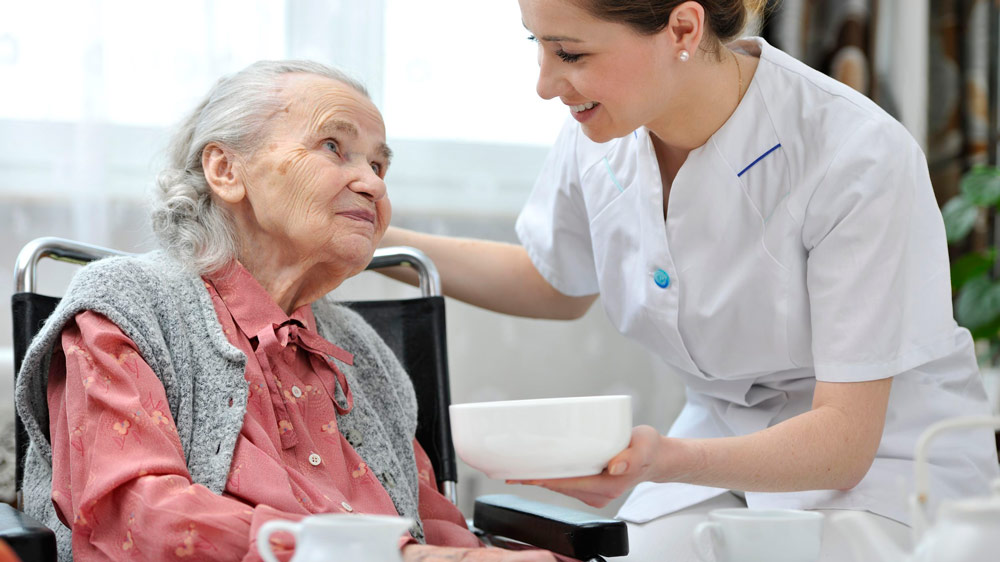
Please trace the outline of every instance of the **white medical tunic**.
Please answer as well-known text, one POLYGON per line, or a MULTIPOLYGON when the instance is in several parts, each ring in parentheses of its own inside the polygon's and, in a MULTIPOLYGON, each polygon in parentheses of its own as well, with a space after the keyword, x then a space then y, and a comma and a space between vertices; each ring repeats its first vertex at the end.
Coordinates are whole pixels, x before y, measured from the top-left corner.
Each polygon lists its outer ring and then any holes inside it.
MULTIPOLYGON (((601 145, 588 140, 573 120, 562 130, 515 228, 539 273, 566 295, 599 294, 607 315, 620 331, 657 355, 687 386, 687 403, 667 434, 674 437, 705 438, 745 435, 810 410, 815 382, 858 382, 894 377, 882 441, 868 475, 854 489, 745 494, 750 507, 835 508, 866 510, 908 523, 906 496, 912 489, 914 447, 919 434, 936 420, 989 412, 969 333, 953 321, 946 236, 921 149, 904 128, 866 97, 797 61, 757 37, 736 44, 761 60, 743 100, 728 121, 702 146, 691 151, 672 183, 665 221, 661 180, 649 132, 644 129, 601 145)), ((932 448, 932 500, 988 493, 988 482, 999 474, 992 432, 985 430, 948 434, 932 448)), ((618 515, 639 524, 712 497, 725 490, 678 483, 638 485, 618 515)))

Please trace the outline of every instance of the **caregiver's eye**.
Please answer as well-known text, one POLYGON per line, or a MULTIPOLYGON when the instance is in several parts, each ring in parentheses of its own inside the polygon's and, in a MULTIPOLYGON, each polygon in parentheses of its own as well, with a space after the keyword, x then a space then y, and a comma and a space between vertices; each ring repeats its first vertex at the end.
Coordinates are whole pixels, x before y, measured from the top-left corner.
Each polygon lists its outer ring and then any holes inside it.
POLYGON ((373 171, 376 175, 381 176, 382 166, 380 163, 376 162, 372 162, 371 167, 373 171))
POLYGON ((569 63, 576 62, 584 55, 580 54, 571 54, 560 49, 556 51, 556 55, 564 61, 569 63))

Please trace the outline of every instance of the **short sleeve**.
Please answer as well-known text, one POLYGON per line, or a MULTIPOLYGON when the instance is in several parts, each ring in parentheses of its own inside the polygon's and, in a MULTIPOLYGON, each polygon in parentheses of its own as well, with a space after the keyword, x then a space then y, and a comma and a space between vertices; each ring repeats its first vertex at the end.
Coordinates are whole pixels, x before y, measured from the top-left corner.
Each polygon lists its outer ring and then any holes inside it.
POLYGON ((589 227, 589 220, 581 189, 577 149, 580 126, 570 118, 563 128, 544 164, 529 198, 516 221, 516 232, 537 270, 555 288, 566 295, 577 296, 596 294, 599 290, 589 227))
POLYGON ((925 159, 921 149, 901 125, 887 119, 871 119, 846 138, 808 204, 803 221, 803 245, 808 252, 807 275, 812 331, 812 349, 817 380, 831 382, 855 382, 888 378, 953 352, 955 323, 952 314, 948 255, 942 218, 933 193, 925 159))

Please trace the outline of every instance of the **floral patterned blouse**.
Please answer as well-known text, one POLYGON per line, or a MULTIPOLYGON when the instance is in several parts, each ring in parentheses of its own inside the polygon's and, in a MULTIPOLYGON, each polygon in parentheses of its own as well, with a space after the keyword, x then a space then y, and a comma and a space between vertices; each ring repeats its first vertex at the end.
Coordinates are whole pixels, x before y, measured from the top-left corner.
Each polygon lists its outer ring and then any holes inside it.
MULTIPOLYGON (((340 371, 314 355, 317 346, 342 361, 351 362, 352 355, 319 337, 311 309, 307 304, 287 316, 242 265, 236 264, 225 274, 204 278, 225 336, 248 357, 245 374, 250 390, 243 426, 235 447, 227 485, 221 496, 191 481, 163 387, 130 340, 108 318, 91 311, 82 312, 62 331, 61 348, 51 361, 48 395, 53 462, 53 502, 62 521, 73 530, 73 554, 77 561, 130 559, 259 560, 254 540, 261 524, 275 518, 295 520, 316 512, 397 514, 386 490, 337 427, 337 412, 350 408, 350 392, 340 371), (338 385, 347 397, 346 404, 334 402, 338 385), (272 326, 272 337, 258 336, 272 326)), ((467 530, 462 513, 437 491, 433 470, 425 452, 414 443, 419 479, 419 510, 428 544, 479 547, 479 541, 467 530)), ((295 549, 291 535, 279 533, 272 536, 273 551, 287 561, 295 549)))

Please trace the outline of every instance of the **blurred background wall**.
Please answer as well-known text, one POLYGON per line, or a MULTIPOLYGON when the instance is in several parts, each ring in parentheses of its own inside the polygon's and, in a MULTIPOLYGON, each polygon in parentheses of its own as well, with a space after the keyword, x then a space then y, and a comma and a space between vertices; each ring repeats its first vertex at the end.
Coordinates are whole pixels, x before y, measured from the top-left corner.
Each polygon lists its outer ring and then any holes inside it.
MULTIPOLYGON (((11 295, 13 262, 21 245, 38 236, 61 236, 135 252, 153 248, 144 205, 172 127, 218 77, 259 59, 309 58, 341 67, 365 82, 383 113, 395 158, 388 180, 395 224, 435 233, 515 241, 513 223, 566 113, 559 102, 544 102, 535 96, 535 46, 526 39, 516 1, 376 0, 176 0, 172 2, 85 0, 33 3, 2 0, 0 10, 0 294, 11 295)), ((756 28, 774 44, 873 97, 902 121, 929 151, 937 189, 952 194, 960 171, 985 154, 988 141, 986 26, 989 0, 780 0, 756 28)), ((599 304, 580 321, 565 323, 519 319, 488 313, 450 300, 448 316, 453 402, 573 395, 624 393, 634 397, 635 421, 667 429, 683 402, 683 388, 645 351, 620 337, 609 325, 599 304)), ((9 306, 0 306, 0 438, 10 438, 12 367, 9 306)), ((415 290, 370 273, 337 290, 346 298, 415 295, 415 290)), ((461 465, 459 493, 468 516, 473 496, 508 489, 461 465)), ((60 294, 73 268, 49 264, 41 272, 43 293, 60 294)), ((0 499, 11 496, 10 455, 0 446, 0 499)), ((574 506, 574 502, 540 490, 520 488, 516 493, 574 506)), ((620 501, 601 511, 612 515, 620 501)))

